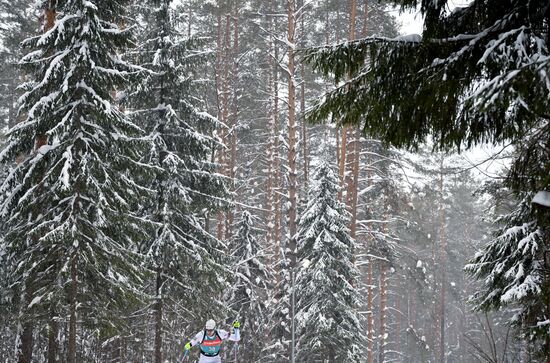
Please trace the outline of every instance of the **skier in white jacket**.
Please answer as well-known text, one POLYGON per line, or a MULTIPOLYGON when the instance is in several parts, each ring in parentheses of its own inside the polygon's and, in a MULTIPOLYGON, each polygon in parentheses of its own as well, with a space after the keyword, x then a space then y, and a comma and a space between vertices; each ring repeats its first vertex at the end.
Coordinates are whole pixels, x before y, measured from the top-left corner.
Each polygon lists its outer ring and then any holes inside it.
POLYGON ((185 345, 185 350, 188 351, 193 346, 200 345, 201 354, 199 363, 221 363, 221 358, 219 355, 223 340, 230 340, 236 342, 240 340, 240 334, 239 332, 240 324, 237 320, 233 324, 233 334, 221 329, 216 329, 216 324, 214 320, 210 319, 205 323, 205 330, 198 333, 185 345))

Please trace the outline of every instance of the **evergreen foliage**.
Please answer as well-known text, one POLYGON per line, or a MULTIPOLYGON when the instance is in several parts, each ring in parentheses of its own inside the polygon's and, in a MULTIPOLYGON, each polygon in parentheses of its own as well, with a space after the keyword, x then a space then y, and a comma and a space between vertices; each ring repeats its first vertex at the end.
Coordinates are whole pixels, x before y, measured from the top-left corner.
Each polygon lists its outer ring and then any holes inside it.
POLYGON ((269 317, 269 344, 262 353, 266 362, 290 362, 289 348, 292 342, 291 337, 292 326, 286 323, 291 321, 290 316, 292 293, 292 283, 290 275, 290 269, 288 265, 288 261, 283 250, 280 261, 275 264, 275 268, 281 268, 280 278, 269 298, 268 306, 271 310, 269 317))
POLYGON ((18 63, 23 55, 20 43, 26 38, 36 33, 38 29, 38 24, 35 19, 38 9, 25 0, 0 0, 0 119, 4 128, 7 125, 13 126, 17 114, 16 105, 16 87, 20 80, 21 74, 18 63))
POLYGON ((20 100, 22 121, 10 130, 8 142, 1 155, 2 161, 12 166, 1 187, 1 212, 5 234, 8 277, 14 300, 21 308, 21 320, 44 319, 53 308, 62 322, 67 314, 65 301, 78 305, 79 319, 90 326, 116 325, 115 307, 126 303, 135 296, 142 277, 135 246, 147 232, 148 223, 131 212, 143 196, 151 196, 148 189, 136 182, 150 175, 150 168, 139 161, 147 145, 141 138, 142 130, 130 121, 114 106, 113 89, 124 86, 130 67, 116 55, 118 51, 131 45, 131 33, 120 29, 118 25, 123 19, 125 1, 116 0, 98 5, 90 1, 65 0, 57 3, 60 16, 53 28, 42 35, 30 38, 24 43, 32 50, 20 61, 30 80, 22 86, 25 92, 20 100), (73 284, 77 284, 76 297, 70 293, 73 284))
MULTIPOLYGON (((496 86, 518 85, 502 97, 527 96, 528 64, 520 64, 539 46, 534 35, 544 36, 548 21, 538 22, 536 13, 541 1, 532 1, 530 25, 515 32, 483 32, 478 29, 508 29, 526 19, 512 16, 501 28, 491 26, 502 13, 521 11, 522 1, 474 1, 470 7, 446 13, 443 0, 356 1, 354 26, 350 0, 294 0, 296 23, 294 45, 286 41, 289 28, 286 1, 244 0, 125 0, 0 0, 0 119, 15 126, 5 147, 5 126, 0 131, 4 160, 0 201, 5 213, 0 241, 0 357, 9 362, 179 362, 188 335, 204 327, 204 319, 215 318, 221 327, 237 317, 243 323, 237 361, 290 362, 292 298, 298 299, 298 362, 435 361, 443 345, 446 361, 464 362, 475 359, 520 361, 521 348, 542 348, 548 314, 543 302, 549 287, 543 265, 547 214, 528 205, 533 192, 547 189, 549 172, 548 121, 542 116, 518 126, 513 165, 505 184, 494 184, 498 194, 515 192, 524 203, 498 220, 499 232, 470 265, 479 282, 462 278, 463 261, 477 246, 484 223, 475 219, 479 212, 476 196, 470 194, 477 181, 456 170, 444 175, 444 199, 439 196, 440 159, 397 151, 374 139, 357 138, 353 129, 303 124, 303 112, 335 86, 333 80, 318 78, 307 64, 295 64, 297 139, 295 159, 289 159, 288 50, 347 40, 351 29, 364 40, 310 51, 309 60, 343 50, 358 63, 355 73, 342 61, 337 89, 327 97, 327 103, 339 92, 351 94, 330 117, 350 124, 346 111, 359 113, 364 90, 368 102, 376 101, 368 124, 414 148, 423 137, 407 141, 428 111, 447 138, 443 144, 435 134, 436 149, 457 146, 462 127, 449 111, 472 112, 482 121, 483 106, 466 103, 491 94, 491 88, 516 68, 521 72, 496 86), (291 279, 289 220, 289 165, 296 163, 298 214, 302 216, 301 261, 294 291, 291 279), (421 6, 428 22, 423 39, 413 36, 395 38, 399 27, 388 5, 421 6), (314 191, 327 176, 311 178, 308 158, 315 164, 320 156, 325 162, 345 161, 342 180, 333 179, 324 200, 333 212, 329 217, 314 191), (525 283, 498 270, 502 266, 537 278, 536 288, 521 300, 504 300, 497 295, 508 287, 515 290, 525 283), (524 222, 537 231, 536 252, 518 253, 515 242, 501 239, 509 231, 521 230, 524 222), (471 312, 463 299, 481 285, 483 289, 475 297, 479 309, 504 309, 484 316, 471 312), (513 340, 517 328, 503 325, 514 315, 529 342, 513 340), (324 226, 323 238, 307 238, 307 225, 324 226), (444 208, 445 253, 438 247, 442 204, 444 208), (20 40, 45 32, 25 43, 32 51, 18 67, 24 52, 20 40), (446 38, 460 24, 475 31, 446 38), (337 193, 357 218, 352 225, 337 193), (507 49, 512 43, 530 45, 526 52, 507 49), (244 213, 237 224, 232 218, 241 208, 258 214, 244 213), (393 118, 410 128, 404 131, 393 128, 393 118), (13 101, 24 92, 19 116, 13 101), (498 61, 509 68, 494 77, 498 61), (495 252, 497 244, 512 252, 507 256, 495 252), (495 305, 479 306, 488 293, 495 305), (357 181, 354 150, 359 146, 357 181), (506 287, 483 284, 490 278, 506 287), (486 61, 476 65, 468 53, 486 61), (447 288, 444 303, 439 292, 443 285, 447 288), (32 353, 21 358, 17 347, 32 353), (235 206, 230 207, 228 194, 235 197, 235 206), (327 283, 309 284, 317 278, 327 283)), ((223 360, 232 361, 234 344, 227 342, 221 354, 223 360)), ((491 114, 506 101, 497 97, 487 101, 491 114)), ((498 204, 517 205, 516 197, 499 195, 498 204)), ((513 120, 515 111, 511 105, 503 115, 513 120)), ((542 96, 522 99, 528 107, 542 96)), ((534 95, 542 86, 538 80, 531 89, 534 95)), ((537 80, 546 76, 543 66, 537 80)))
MULTIPOLYGON (((370 37, 353 42, 307 50, 304 59, 326 75, 331 74, 339 81, 347 77, 351 78, 315 105, 309 115, 312 121, 326 120, 329 116, 345 124, 359 124, 363 131, 393 145, 416 148, 429 137, 435 142, 435 148, 444 149, 469 147, 486 142, 496 143, 507 142, 516 146, 517 153, 504 185, 511 188, 520 200, 550 186, 550 164, 549 160, 550 120, 548 113, 548 95, 550 91, 550 57, 549 48, 550 5, 548 1, 496 0, 475 0, 448 13, 446 0, 432 1, 401 0, 393 2, 405 8, 413 8, 420 3, 425 19, 423 36, 413 35, 394 38, 370 37)), ((548 229, 546 221, 550 212, 547 208, 539 211, 540 216, 535 220, 524 199, 514 218, 508 218, 502 228, 520 232, 512 235, 502 234, 510 247, 535 231, 548 229)), ((534 306, 543 305, 546 298, 538 293, 504 295, 504 290, 499 290, 499 278, 489 280, 495 283, 491 299, 519 298, 524 304, 526 299, 534 306)), ((523 271, 538 271, 540 260, 531 258, 533 253, 526 250, 505 258, 511 266, 522 266, 523 271)), ((501 276, 499 258, 489 247, 473 261, 494 261, 496 276, 501 276)), ((491 275, 489 265, 473 275, 480 278, 491 275)), ((538 338, 550 341, 550 331, 546 329, 545 338, 539 333, 538 338)), ((541 315, 535 320, 545 321, 545 313, 535 309, 541 315)), ((494 301, 484 307, 497 308, 501 306, 494 301)), ((532 319, 526 319, 519 326, 529 326, 532 319)), ((545 285, 549 277, 541 276, 540 284, 545 285)), ((538 247, 541 251, 548 248, 546 242, 538 247)))
POLYGON ((323 161, 316 169, 309 194, 308 204, 299 219, 298 246, 298 256, 302 266, 297 274, 296 286, 298 343, 297 348, 297 360, 302 362, 331 361, 362 361, 365 338, 356 307, 359 302, 359 296, 354 286, 357 280, 358 272, 352 261, 355 241, 350 237, 348 226, 349 220, 345 205, 338 201, 338 178, 328 163, 323 161))
MULTIPOLYGON (((482 282, 482 287, 471 296, 476 309, 483 311, 498 310, 507 307, 513 309, 514 315, 510 321, 524 331, 526 340, 535 343, 541 341, 548 343, 548 337, 550 333, 550 314, 547 303, 550 299, 549 285, 545 269, 545 251, 544 232, 537 222, 535 211, 531 204, 533 195, 526 192, 518 206, 508 213, 498 216, 494 222, 498 229, 494 232, 494 236, 475 256, 465 268, 473 277, 482 282)), ((539 344, 538 349, 542 357, 549 347, 539 344)))
POLYGON ((223 257, 224 245, 207 231, 205 219, 215 210, 228 203, 224 200, 227 194, 225 182, 215 171, 216 165, 209 161, 219 142, 212 134, 218 123, 216 119, 200 109, 204 106, 195 95, 202 89, 196 81, 201 66, 206 61, 203 40, 196 38, 187 38, 179 31, 171 0, 150 0, 147 7, 143 7, 140 14, 145 25, 137 52, 137 59, 142 69, 127 97, 131 118, 146 131, 152 146, 143 161, 154 168, 155 177, 149 187, 156 194, 142 206, 144 217, 154 222, 152 237, 141 246, 148 267, 155 275, 154 300, 156 345, 154 349, 166 351, 174 348, 180 338, 170 333, 175 329, 185 330, 193 320, 202 321, 207 316, 221 319, 225 310, 217 299, 224 287, 224 275, 228 274, 227 264, 223 257), (168 335, 167 343, 160 343, 164 335, 168 335), (212 310, 220 311, 213 315, 212 310))
MULTIPOLYGON (((398 146, 418 146, 429 134, 440 148, 475 144, 486 141, 496 142, 519 139, 543 118, 548 120, 547 99, 550 70, 550 61, 547 42, 548 32, 548 2, 543 0, 526 2, 522 0, 477 0, 462 8, 458 8, 446 15, 447 0, 434 1, 422 1, 422 11, 426 16, 424 36, 408 36, 393 38, 371 37, 338 45, 312 49, 306 52, 305 60, 326 74, 333 74, 338 81, 351 76, 351 80, 329 93, 325 99, 314 107, 309 115, 311 120, 324 121, 330 113, 344 124, 360 124, 364 115, 366 122, 360 126, 364 132, 398 146)), ((394 2, 406 8, 415 8, 417 1, 403 0, 394 2)))
POLYGON ((227 203, 222 199, 227 194, 223 180, 214 172, 216 166, 208 160, 219 142, 211 135, 217 123, 213 117, 199 110, 200 105, 194 95, 200 89, 195 81, 197 68, 204 60, 204 53, 196 48, 202 44, 199 38, 186 39, 176 28, 171 8, 172 0, 150 0, 152 11, 149 16, 144 42, 139 48, 140 64, 144 69, 135 88, 129 95, 132 116, 146 131, 152 143, 152 148, 145 161, 155 167, 155 179, 150 188, 157 194, 143 208, 155 225, 154 238, 146 244, 144 252, 154 271, 159 271, 172 287, 178 286, 168 281, 177 282, 185 286, 184 290, 191 288, 202 292, 196 296, 188 296, 196 307, 201 306, 204 312, 211 308, 210 299, 221 288, 220 275, 224 270, 221 264, 221 253, 224 246, 204 228, 204 216, 227 203))

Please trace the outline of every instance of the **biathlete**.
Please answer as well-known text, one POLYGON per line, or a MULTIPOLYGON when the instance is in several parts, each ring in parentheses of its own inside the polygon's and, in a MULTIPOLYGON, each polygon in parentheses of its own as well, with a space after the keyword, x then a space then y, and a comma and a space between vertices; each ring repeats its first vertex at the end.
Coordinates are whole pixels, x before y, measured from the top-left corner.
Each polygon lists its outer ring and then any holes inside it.
POLYGON ((205 325, 205 330, 197 333, 185 346, 185 351, 188 353, 192 346, 199 345, 201 354, 199 363, 221 363, 221 358, 219 355, 223 340, 229 340, 237 342, 240 340, 240 324, 237 320, 233 324, 233 332, 232 334, 222 329, 216 329, 216 322, 210 318, 205 325))

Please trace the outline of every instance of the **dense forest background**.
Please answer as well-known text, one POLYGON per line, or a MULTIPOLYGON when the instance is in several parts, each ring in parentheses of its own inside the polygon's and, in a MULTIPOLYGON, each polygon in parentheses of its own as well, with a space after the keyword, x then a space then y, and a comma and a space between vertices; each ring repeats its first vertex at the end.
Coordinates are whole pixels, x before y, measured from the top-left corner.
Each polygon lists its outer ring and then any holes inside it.
POLYGON ((363 39, 403 39, 393 3, 368 0, 182 0, 103 1, 57 0, 0 0, 0 120, 2 124, 2 238, 0 245, 0 360, 7 362, 177 362, 183 357, 183 346, 211 317, 227 330, 237 318, 242 324, 240 344, 226 343, 222 354, 225 362, 299 362, 545 362, 549 353, 548 311, 532 303, 543 317, 525 319, 515 303, 539 299, 544 286, 544 245, 513 248, 507 254, 523 262, 507 285, 530 279, 529 265, 538 264, 533 279, 539 288, 511 298, 497 308, 484 306, 475 295, 489 283, 482 276, 479 258, 498 237, 505 242, 519 210, 530 209, 530 194, 519 195, 505 181, 518 150, 504 141, 490 145, 491 155, 474 161, 453 149, 441 150, 430 137, 406 151, 363 132, 350 122, 341 123, 337 111, 314 124, 306 120, 307 111, 353 76, 352 72, 338 82, 315 71, 304 59, 306 49, 363 39), (527 261, 512 253, 522 248, 531 248, 527 261), (501 165, 487 173, 486 163, 501 165))

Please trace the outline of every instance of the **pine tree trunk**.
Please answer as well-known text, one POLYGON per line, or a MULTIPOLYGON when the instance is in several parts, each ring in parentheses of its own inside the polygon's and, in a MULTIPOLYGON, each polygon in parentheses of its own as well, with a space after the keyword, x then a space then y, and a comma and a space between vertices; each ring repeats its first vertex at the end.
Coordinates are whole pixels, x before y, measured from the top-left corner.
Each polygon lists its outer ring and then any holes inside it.
POLYGON ((163 328, 163 311, 162 288, 162 281, 161 270, 159 267, 157 270, 156 283, 156 288, 155 315, 155 336, 154 359, 155 363, 162 363, 163 328))
MULTIPOLYGON (((230 14, 225 14, 225 26, 222 57, 223 73, 221 76, 222 80, 222 120, 224 124, 221 128, 221 134, 222 148, 220 151, 220 166, 222 169, 222 174, 229 177, 231 174, 227 151, 230 146, 230 135, 228 134, 229 118, 229 88, 231 41, 231 18, 230 14)), ((229 228, 228 214, 231 212, 221 213, 218 226, 219 236, 220 241, 228 239, 227 232, 229 228)))
MULTIPOLYGON (((368 313, 367 322, 367 363, 374 363, 374 297, 373 285, 374 281, 373 274, 373 259, 368 257, 367 264, 367 309, 368 313)), ((373 183, 371 167, 367 167, 367 188, 371 187, 373 183)), ((369 234, 367 241, 367 253, 371 253, 370 247, 371 248, 373 244, 372 238, 369 234)), ((369 215, 371 215, 370 211, 370 207, 366 207, 369 209, 369 215)), ((370 163, 370 157, 368 163, 370 163)))
MULTIPOLYGON (((280 288, 281 278, 281 267, 280 263, 281 255, 281 220, 282 216, 281 209, 281 192, 280 188, 281 174, 280 165, 279 142, 279 87, 278 66, 277 62, 278 58, 278 48, 274 41, 273 34, 270 37, 270 46, 269 63, 271 79, 270 89, 272 93, 270 99, 272 103, 271 108, 272 111, 270 121, 272 125, 271 130, 270 142, 271 146, 272 170, 273 175, 272 182, 273 217, 272 221, 273 225, 273 238, 274 254, 273 261, 276 281, 275 282, 276 289, 280 288)), ((271 17, 269 26, 272 34, 275 27, 273 19, 271 17)))
MULTIPOLYGON (((216 65, 216 82, 218 110, 218 119, 222 121, 226 126, 227 116, 227 94, 226 83, 227 69, 224 67, 225 63, 225 52, 229 34, 228 28, 230 23, 226 23, 225 34, 224 36, 222 17, 222 0, 218 0, 217 29, 217 42, 216 65)), ((226 128, 221 125, 220 133, 220 137, 222 145, 218 151, 218 162, 221 174, 226 175, 225 147, 226 143, 226 128)), ((220 209, 217 214, 217 231, 216 235, 218 240, 224 240, 225 221, 224 214, 220 209)))
MULTIPOLYGON (((43 28, 44 33, 50 30, 54 26, 56 19, 57 14, 56 11, 57 0, 47 0, 45 11, 44 27, 43 28)), ((46 134, 36 135, 35 144, 35 150, 39 149, 42 146, 48 144, 48 138, 46 134)))
POLYGON ((230 61, 232 49, 231 48, 231 16, 228 12, 225 16, 225 26, 223 46, 223 56, 222 60, 223 68, 223 92, 222 96, 223 108, 223 114, 222 118, 224 123, 226 126, 222 128, 222 139, 224 148, 221 154, 223 163, 224 173, 226 176, 230 176, 229 164, 227 152, 229 145, 229 139, 228 130, 226 127, 230 125, 229 115, 230 109, 229 99, 230 93, 230 76, 231 68, 230 61))
POLYGON ((368 35, 368 23, 369 13, 369 9, 368 4, 369 6, 369 0, 364 0, 363 19, 362 37, 367 37, 368 35))
MULTIPOLYGON (((430 352, 433 361, 437 363, 439 356, 439 342, 440 336, 439 332, 440 322, 440 315, 438 298, 439 296, 439 283, 438 276, 435 276, 439 267, 438 264, 438 250, 439 252, 438 239, 436 238, 432 238, 431 255, 432 263, 434 274, 434 289, 433 294, 431 298, 431 303, 435 308, 433 312, 434 321, 432 329, 428 329, 429 335, 431 339, 433 348, 430 352)), ((434 227, 434 231, 433 236, 435 236, 437 231, 437 215, 433 215, 434 227)), ((438 211, 433 211, 436 213, 438 211)))
POLYGON ((69 325, 68 348, 68 352, 67 363, 76 363, 76 335, 77 303, 77 259, 76 255, 73 255, 71 261, 71 283, 69 296, 70 314, 69 325))
POLYGON ((387 265, 385 261, 380 262, 380 324, 380 328, 379 357, 379 363, 385 363, 385 347, 387 339, 386 337, 387 333, 387 265))
MULTIPOLYGON (((401 342, 402 323, 401 300, 401 294, 397 294, 395 297, 395 309, 397 313, 395 318, 396 322, 395 337, 395 342, 397 347, 402 347, 401 342)), ((397 286, 395 287, 395 291, 400 291, 398 292, 404 291, 403 286, 400 286, 399 282, 397 282, 397 286)))
MULTIPOLYGON (((238 114, 239 110, 238 105, 239 79, 238 54, 239 56, 239 2, 236 0, 234 1, 233 30, 233 46, 231 54, 233 67, 232 68, 233 96, 232 99, 232 111, 230 127, 230 157, 228 171, 228 175, 230 178, 233 192, 235 189, 234 181, 236 176, 237 143, 237 134, 238 114)), ((234 219, 234 212, 230 209, 227 213, 226 240, 230 240, 232 236, 232 230, 234 219)))
POLYGON ((56 311, 52 308, 50 312, 50 317, 48 329, 48 348, 47 355, 48 363, 57 363, 58 345, 58 341, 57 341, 59 330, 59 325, 56 319, 56 311))
POLYGON ((340 137, 339 163, 339 171, 340 189, 338 195, 339 200, 343 202, 343 192, 345 188, 345 171, 346 167, 347 147, 347 127, 343 127, 340 131, 341 136, 340 137))
POLYGON ((356 27, 357 7, 357 0, 352 0, 351 3, 350 27, 349 40, 352 41, 356 39, 356 27))
POLYGON ((295 39, 295 7, 294 0, 287 0, 288 8, 288 43, 292 45, 288 47, 288 109, 288 136, 289 140, 288 145, 289 187, 289 219, 288 223, 289 227, 291 268, 295 265, 296 231, 296 191, 297 187, 296 182, 296 126, 296 95, 295 72, 295 58, 293 46, 295 39))
POLYGON ((367 363, 374 363, 374 339, 374 311, 373 313, 374 305, 373 276, 373 263, 372 259, 369 259, 367 269, 367 310, 368 314, 367 321, 367 363))
MULTIPOLYGON (((267 78, 269 101, 267 115, 267 119, 269 123, 269 141, 267 151, 267 174, 266 197, 266 207, 265 220, 267 221, 266 242, 267 249, 275 246, 274 235, 274 174, 274 153, 273 132, 274 128, 273 115, 272 117, 273 110, 271 102, 271 97, 273 93, 272 86, 272 76, 271 72, 272 68, 271 48, 271 44, 270 44, 267 61, 269 70, 267 78)), ((267 266, 273 266, 274 262, 274 255, 268 253, 267 260, 267 266)))
MULTIPOLYGON (((360 131, 356 129, 354 140, 353 154, 351 171, 352 177, 349 190, 350 194, 350 205, 351 213, 350 230, 351 236, 355 241, 357 233, 357 214, 358 192, 359 164, 360 166, 361 140, 360 131)), ((355 255, 353 259, 355 263, 355 255)))
MULTIPOLYGON (((275 68, 274 75, 274 83, 275 87, 274 92, 274 127, 275 125, 274 134, 274 148, 275 170, 275 187, 274 191, 275 195, 274 202, 275 200, 275 240, 276 252, 275 256, 277 264, 276 272, 278 281, 277 286, 280 286, 281 276, 281 268, 279 262, 281 258, 282 230, 282 224, 281 222, 283 217, 282 212, 282 193, 281 182, 282 178, 281 173, 281 162, 279 150, 280 145, 279 138, 279 126, 280 121, 279 116, 279 103, 278 70, 275 68)), ((277 60, 278 54, 278 48, 275 46, 275 55, 277 60)))
POLYGON ((33 337, 33 330, 34 326, 31 322, 27 322, 23 324, 23 329, 20 335, 20 345, 18 348, 19 354, 18 359, 18 363, 32 363, 33 337))
MULTIPOLYGON (((351 182, 348 189, 349 197, 349 204, 351 211, 351 219, 350 224, 351 236, 354 240, 357 235, 357 205, 359 182, 359 166, 361 159, 361 132, 358 128, 354 133, 353 151, 353 155, 351 169, 351 182)), ((350 36, 355 37, 355 19, 352 19, 351 25, 350 36)), ((352 4, 352 18, 355 18, 357 3, 355 0, 352 4)), ((367 30, 365 21, 363 27, 362 33, 364 37, 367 30)), ((365 1, 365 20, 367 15, 367 4, 365 1)))
MULTIPOLYGON (((300 85, 300 109, 302 132, 301 143, 302 141, 302 148, 304 183, 304 190, 306 191, 310 188, 308 187, 309 171, 309 163, 307 141, 307 127, 305 115, 306 101, 305 103, 306 81, 306 74, 305 63, 301 61, 300 68, 300 76, 301 80, 300 85)), ((301 16, 301 36, 300 43, 302 49, 305 49, 306 44, 305 43, 306 38, 305 27, 305 12, 303 8, 304 4, 304 0, 299 0, 299 9, 302 9, 301 16)))
MULTIPOLYGON (((50 312, 50 316, 48 336, 48 363, 55 363, 57 360, 57 354, 58 346, 57 337, 59 329, 58 323, 55 319, 55 310, 52 308, 50 312)), ((57 16, 56 8, 57 4, 57 0, 49 0, 45 10, 44 32, 49 31, 55 24, 55 20, 57 16)), ((37 149, 48 143, 48 137, 45 135, 37 135, 35 142, 35 149, 37 149)))
MULTIPOLYGON (((347 190, 346 200, 344 201, 349 209, 351 206, 353 196, 349 195, 353 188, 351 180, 353 177, 350 173, 346 173, 346 170, 353 165, 353 159, 352 155, 354 152, 353 144, 348 150, 348 138, 350 138, 350 132, 353 133, 349 127, 344 126, 341 131, 342 134, 340 147, 341 147, 340 153, 339 166, 340 183, 341 191, 339 195, 341 201, 343 196, 342 194, 343 190, 347 190), (347 162, 351 159, 351 163, 347 162)), ((350 24, 348 40, 351 41, 355 40, 356 34, 357 0, 352 0, 351 3, 350 20, 350 24)))
MULTIPOLYGON (((18 363, 30 363, 32 359, 33 335, 34 325, 32 321, 25 322, 21 333, 20 340, 21 345, 18 349, 19 352, 18 363)), ((46 0, 45 3, 43 30, 44 34, 54 26, 56 18, 56 4, 57 0, 46 0)), ((46 144, 48 140, 46 135, 38 135, 35 139, 34 149, 37 150, 42 146, 46 144)), ((13 103, 10 101, 10 122, 16 117, 12 118, 13 114, 13 103)), ((26 291, 26 296, 30 296, 29 291, 26 291)), ((20 162, 19 157, 17 162, 20 162)), ((28 287, 24 288, 28 290, 28 287)))
POLYGON ((440 278, 441 279, 440 288, 439 315, 439 336, 439 359, 440 363, 445 363, 445 303, 446 281, 446 270, 445 266, 446 262, 446 248, 445 225, 445 216, 443 200, 443 156, 440 163, 440 171, 439 190, 440 194, 439 209, 439 220, 440 224, 439 228, 440 250, 439 256, 440 278))
MULTIPOLYGON (((48 363, 55 363, 57 359, 57 337, 59 328, 56 320, 55 319, 55 311, 53 308, 50 312, 50 316, 48 336, 48 363)), ((57 0, 49 0, 47 6, 45 10, 45 14, 44 33, 51 29, 55 25, 57 0)), ((48 143, 48 137, 45 135, 39 135, 35 141, 35 145, 36 149, 48 143)))
MULTIPOLYGON (((294 281, 296 267, 296 236, 297 228, 296 224, 297 202, 296 197, 297 193, 296 174, 296 131, 297 127, 296 122, 296 94, 295 71, 295 56, 294 52, 296 19, 295 21, 295 0, 287 0, 288 12, 288 90, 288 161, 289 203, 288 218, 289 240, 288 246, 289 248, 290 271, 291 279, 294 281)), ((295 303, 293 297, 291 303, 290 318, 290 322, 289 326, 292 326, 292 332, 294 335, 294 325, 295 303)), ((294 359, 294 342, 292 343, 289 356, 294 359)), ((291 287, 293 292, 294 286, 291 287)))
MULTIPOLYGON (((222 29, 221 0, 218 0, 217 19, 216 57, 215 68, 216 97, 217 105, 217 116, 218 120, 223 120, 221 97, 222 99, 222 29)), ((216 237, 221 241, 223 232, 221 228, 223 219, 223 215, 222 211, 218 211, 216 215, 216 237)), ((217 157, 220 168, 222 165, 222 157, 223 149, 217 150, 217 155, 212 156, 213 162, 217 157)))

